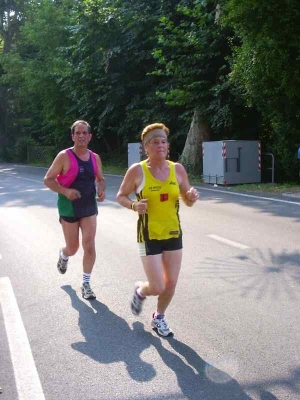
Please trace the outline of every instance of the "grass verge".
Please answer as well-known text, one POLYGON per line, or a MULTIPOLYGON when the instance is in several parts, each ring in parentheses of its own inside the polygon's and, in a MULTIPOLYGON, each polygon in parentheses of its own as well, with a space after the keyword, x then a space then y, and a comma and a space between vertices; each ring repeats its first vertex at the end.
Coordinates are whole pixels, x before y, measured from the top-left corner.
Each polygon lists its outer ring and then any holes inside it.
POLYGON ((258 184, 243 184, 230 187, 235 191, 252 192, 268 193, 271 194, 294 193, 300 193, 300 185, 296 183, 284 183, 280 184, 264 183, 260 183, 258 184))

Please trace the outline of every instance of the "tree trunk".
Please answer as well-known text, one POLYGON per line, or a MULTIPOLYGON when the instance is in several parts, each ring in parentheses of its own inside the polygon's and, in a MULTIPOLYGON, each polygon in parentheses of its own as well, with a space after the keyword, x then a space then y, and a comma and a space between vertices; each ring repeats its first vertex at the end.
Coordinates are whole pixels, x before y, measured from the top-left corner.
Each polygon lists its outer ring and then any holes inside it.
POLYGON ((221 7, 219 1, 216 5, 215 21, 216 24, 219 24, 220 23, 221 9, 221 7))
POLYGON ((198 175, 202 174, 202 145, 203 141, 208 141, 210 138, 211 131, 208 125, 207 121, 202 118, 199 111, 195 110, 182 154, 180 158, 180 162, 184 165, 188 172, 198 175))

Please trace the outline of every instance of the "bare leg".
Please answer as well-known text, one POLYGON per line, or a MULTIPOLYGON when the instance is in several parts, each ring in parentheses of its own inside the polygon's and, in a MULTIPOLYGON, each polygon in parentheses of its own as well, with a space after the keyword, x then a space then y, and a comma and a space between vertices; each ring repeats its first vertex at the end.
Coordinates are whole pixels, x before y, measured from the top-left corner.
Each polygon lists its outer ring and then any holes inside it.
POLYGON ((165 251, 163 254, 163 267, 164 271, 165 291, 159 295, 158 300, 157 309, 157 313, 164 314, 172 299, 175 292, 176 287, 181 266, 182 256, 182 249, 179 250, 171 251, 165 251))
POLYGON ((70 223, 63 220, 61 220, 61 223, 65 239, 66 245, 66 246, 62 248, 64 255, 69 256, 73 256, 77 251, 79 247, 79 222, 74 223, 70 223))
POLYGON ((162 255, 161 254, 157 255, 153 255, 145 256, 141 257, 144 269, 148 280, 140 285, 141 293, 144 296, 157 296, 165 290, 165 285, 163 276, 162 255))
POLYGON ((167 251, 160 255, 145 256, 141 257, 144 268, 148 281, 142 283, 140 287, 142 296, 154 296, 159 295, 158 299, 157 312, 164 314, 174 294, 180 270, 182 258, 182 249, 178 250, 172 251, 167 251))
POLYGON ((82 233, 82 244, 84 253, 83 258, 83 273, 90 273, 92 272, 96 257, 95 244, 95 239, 97 224, 97 217, 98 216, 94 215, 89 217, 83 218, 80 221, 80 226, 82 233))

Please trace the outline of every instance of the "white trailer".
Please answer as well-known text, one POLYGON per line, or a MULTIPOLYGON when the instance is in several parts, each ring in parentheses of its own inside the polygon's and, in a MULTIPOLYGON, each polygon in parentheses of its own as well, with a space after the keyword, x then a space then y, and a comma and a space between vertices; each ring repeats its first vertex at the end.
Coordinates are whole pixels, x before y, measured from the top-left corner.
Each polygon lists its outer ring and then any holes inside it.
POLYGON ((225 140, 223 141, 219 141, 203 142, 203 178, 205 183, 225 185, 248 183, 261 183, 261 143, 257 140, 225 140))

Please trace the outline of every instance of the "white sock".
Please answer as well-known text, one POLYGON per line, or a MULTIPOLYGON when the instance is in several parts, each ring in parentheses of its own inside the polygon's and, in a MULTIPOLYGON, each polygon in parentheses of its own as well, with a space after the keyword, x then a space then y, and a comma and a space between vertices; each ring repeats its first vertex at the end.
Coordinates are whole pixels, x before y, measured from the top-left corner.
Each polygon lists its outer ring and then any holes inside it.
POLYGON ((137 289, 136 291, 138 295, 141 299, 143 299, 147 298, 141 293, 141 288, 140 287, 138 288, 137 289))
POLYGON ((61 257, 66 261, 70 258, 69 257, 65 255, 64 254, 62 250, 60 252, 61 257))
POLYGON ((91 273, 83 273, 83 283, 89 283, 91 278, 91 273))
POLYGON ((154 318, 157 319, 163 319, 165 315, 166 314, 160 314, 162 313, 155 312, 154 314, 154 318))

